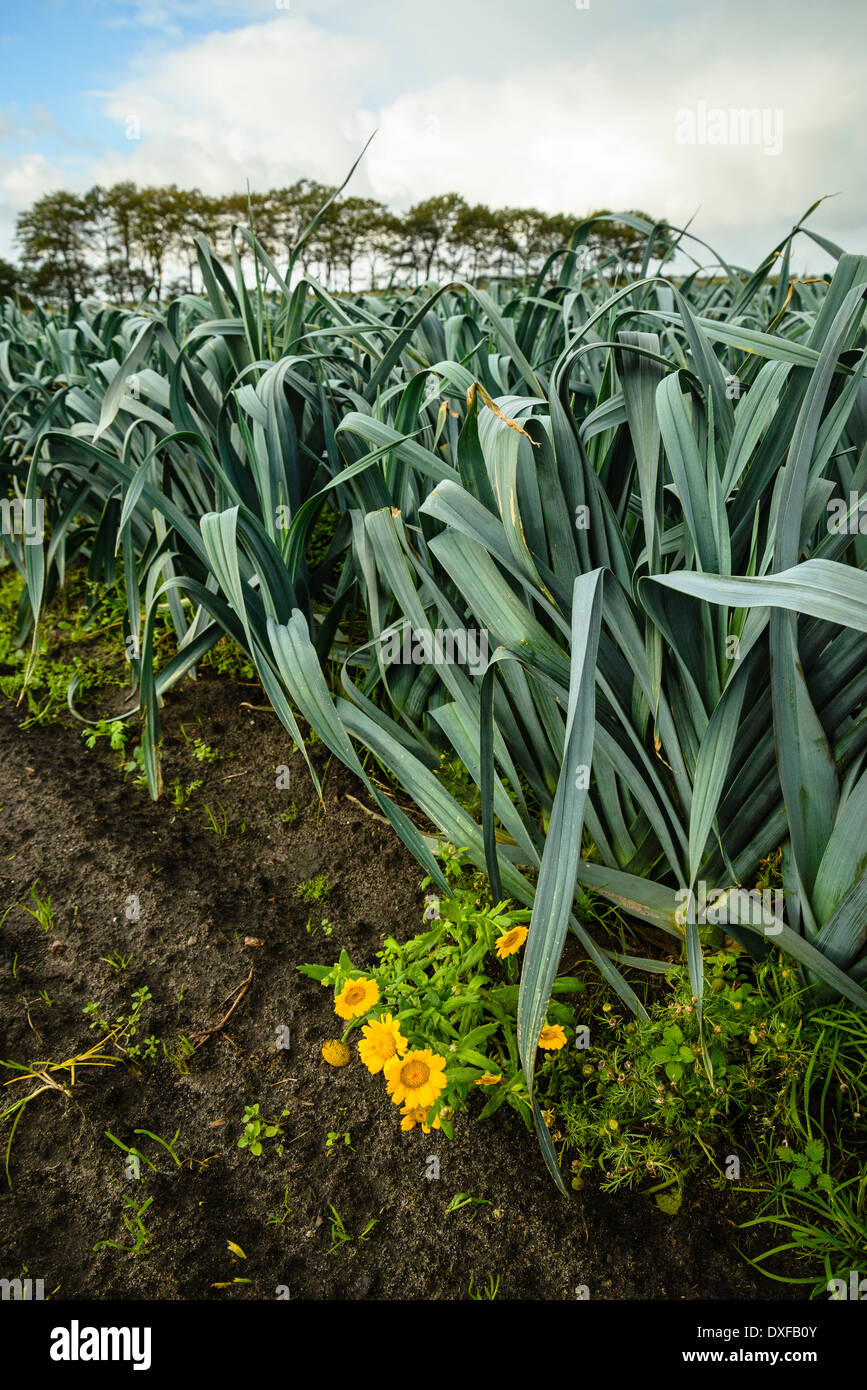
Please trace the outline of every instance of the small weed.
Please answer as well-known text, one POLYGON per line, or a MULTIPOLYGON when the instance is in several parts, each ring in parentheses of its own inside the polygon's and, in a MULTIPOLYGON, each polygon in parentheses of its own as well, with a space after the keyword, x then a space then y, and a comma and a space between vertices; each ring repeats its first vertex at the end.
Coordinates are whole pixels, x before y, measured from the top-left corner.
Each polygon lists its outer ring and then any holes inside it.
MULTIPOLYGON (((357 1237, 354 1237, 347 1232, 344 1222, 333 1203, 328 1205, 332 1215, 328 1218, 331 1232, 332 1244, 327 1254, 331 1254, 336 1249, 346 1244, 351 1244, 354 1239, 359 1243, 364 1243, 369 1239, 374 1227, 378 1223, 378 1219, 371 1219, 357 1237)), ((349 1253, 354 1254, 355 1250, 349 1253)))
POLYGON ((131 774, 135 774, 133 784, 136 788, 143 789, 147 787, 147 778, 145 768, 144 748, 138 744, 133 750, 132 757, 122 765, 125 778, 131 774))
POLYGON ((138 1166, 133 1169, 132 1175, 137 1177, 139 1181, 144 1181, 144 1176, 141 1170, 141 1164, 145 1165, 156 1172, 156 1165, 151 1162, 139 1148, 127 1145, 111 1132, 107 1130, 103 1132, 108 1139, 127 1154, 135 1159, 138 1166))
POLYGON ((329 1218, 329 1222, 331 1231, 332 1245, 328 1252, 330 1254, 337 1248, 347 1243, 351 1242, 352 1238, 345 1229, 345 1225, 336 1208, 330 1204, 330 1210, 332 1214, 329 1218))
POLYGON ((163 1148, 170 1156, 178 1168, 182 1167, 182 1162, 177 1156, 174 1150, 174 1146, 178 1139, 180 1132, 180 1128, 176 1131, 171 1141, 166 1141, 152 1132, 142 1128, 134 1131, 135 1135, 142 1135, 148 1137, 163 1148))
POLYGON ((173 1047, 163 1043, 163 1053, 176 1067, 180 1075, 188 1075, 190 1070, 189 1059, 195 1054, 195 1047, 185 1035, 179 1035, 173 1047))
POLYGON ((203 785, 203 779, 195 779, 184 787, 179 777, 176 776, 169 785, 173 803, 176 808, 182 808, 187 804, 193 792, 203 785))
POLYGON ((159 1043, 153 1035, 149 1035, 142 1044, 133 1044, 132 1040, 138 1032, 144 1005, 151 1001, 152 997, 147 986, 143 986, 132 993, 130 1012, 119 1015, 113 1025, 102 1016, 100 1003, 91 1000, 83 1009, 83 1013, 90 1018, 90 1028, 99 1028, 110 1035, 114 1043, 128 1058, 135 1059, 142 1057, 147 1060, 154 1060, 159 1043))
POLYGON ((319 874, 315 878, 303 881, 297 885, 294 896, 310 901, 323 902, 333 890, 334 885, 330 884, 324 874, 319 874))
POLYGON ((457 1193, 451 1199, 445 1211, 445 1216, 471 1205, 493 1205, 486 1199, 477 1198, 465 1193, 457 1193))
POLYGON ((332 922, 326 918, 322 918, 318 927, 312 924, 312 918, 308 918, 305 929, 308 934, 314 936, 321 930, 325 937, 330 937, 334 930, 332 922))
POLYGON ((124 956, 117 951, 108 956, 99 958, 103 961, 119 971, 123 971, 128 968, 132 959, 132 955, 124 956))
POLYGON ((47 896, 44 900, 40 899, 36 891, 38 883, 38 878, 29 890, 35 904, 34 908, 24 906, 24 910, 35 919, 45 932, 53 932, 55 923, 51 903, 51 895, 47 896))
POLYGON ((468 1298, 478 1301, 493 1301, 497 1296, 500 1283, 500 1275, 489 1274, 487 1283, 478 1289, 474 1289, 474 1275, 471 1273, 468 1289, 468 1298))
POLYGON ((69 1090, 64 1083, 68 1074, 70 1088, 75 1084, 76 1068, 80 1072, 91 1066, 102 1067, 120 1065, 120 1059, 102 1052, 102 1048, 113 1038, 111 1034, 84 1052, 56 1064, 49 1060, 29 1066, 16 1062, 0 1060, 0 1065, 18 1073, 6 1085, 37 1080, 42 1083, 25 1095, 19 1097, 0 1112, 0 1124, 11 1118, 12 1122, 5 1154, 5 1169, 8 1186, 12 1188, 10 1168, 11 1151, 17 1127, 23 1117, 28 1105, 44 1092, 53 1091, 69 1095, 69 1090), (58 1076, 64 1079, 58 1082, 58 1076))
POLYGON ((214 813, 209 805, 205 804, 204 809, 208 817, 208 823, 202 828, 213 831, 217 836, 227 836, 228 832, 228 824, 226 812, 221 803, 217 803, 221 816, 221 821, 218 821, 214 813))
POLYGON ((284 1195, 282 1208, 269 1213, 265 1223, 267 1226, 278 1225, 283 1225, 293 1214, 288 1202, 288 1185, 284 1191, 284 1195))
POLYGON ((269 1121, 261 1117, 259 1104, 245 1107, 243 1120, 244 1124, 244 1131, 238 1142, 238 1147, 248 1149, 255 1156, 262 1156, 264 1140, 277 1139, 281 1141, 274 1146, 277 1156, 282 1156, 284 1147, 282 1142, 283 1130, 280 1120, 290 1113, 285 1109, 279 1117, 274 1117, 269 1121))
POLYGON ((126 748, 127 731, 123 722, 119 720, 108 721, 100 718, 96 723, 82 731, 81 735, 85 742, 88 749, 93 750, 100 739, 108 738, 110 749, 125 756, 126 748))
POLYGON ((152 1237, 145 1227, 142 1218, 153 1201, 153 1197, 148 1197, 140 1205, 130 1196, 125 1194, 122 1201, 127 1209, 122 1215, 124 1223, 131 1239, 135 1242, 128 1247, 113 1241, 105 1240, 99 1241, 93 1246, 94 1251, 107 1247, 131 1254, 138 1254, 152 1237))
POLYGON ((221 758, 219 751, 211 747, 199 736, 193 737, 188 734, 185 726, 181 724, 181 732, 187 744, 191 744, 193 753, 197 760, 201 762, 215 762, 221 758))
POLYGON ((354 1153, 354 1148, 351 1143, 351 1136, 349 1132, 329 1132, 326 1139, 326 1152, 330 1157, 342 1139, 344 1146, 350 1148, 354 1153))
POLYGON ((251 682, 256 680, 256 671, 246 654, 226 635, 202 659, 202 666, 210 666, 222 675, 251 682))
POLYGON ((814 1137, 806 1141, 803 1152, 799 1152, 785 1145, 778 1146, 775 1151, 776 1157, 790 1168, 786 1176, 791 1187, 796 1191, 802 1191, 812 1185, 814 1179, 817 1187, 829 1191, 834 1187, 833 1179, 824 1171, 825 1153, 825 1146, 821 1140, 814 1137))

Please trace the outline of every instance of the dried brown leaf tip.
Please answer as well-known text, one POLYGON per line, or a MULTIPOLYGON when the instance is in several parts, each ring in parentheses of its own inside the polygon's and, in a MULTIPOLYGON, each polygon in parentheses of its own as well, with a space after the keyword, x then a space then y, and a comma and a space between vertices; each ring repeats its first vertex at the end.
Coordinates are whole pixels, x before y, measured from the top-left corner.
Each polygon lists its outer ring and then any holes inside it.
POLYGON ((503 413, 480 383, 474 382, 467 392, 467 410, 471 409, 477 391, 487 408, 508 427, 525 437, 534 447, 538 447, 538 442, 533 440, 520 423, 508 417, 503 413))

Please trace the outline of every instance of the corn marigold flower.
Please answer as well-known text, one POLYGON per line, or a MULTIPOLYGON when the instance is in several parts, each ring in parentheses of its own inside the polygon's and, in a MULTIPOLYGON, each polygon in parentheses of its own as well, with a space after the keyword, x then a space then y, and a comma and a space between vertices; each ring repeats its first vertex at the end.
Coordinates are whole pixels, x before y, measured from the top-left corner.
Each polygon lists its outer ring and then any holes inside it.
POLYGON ((500 1083, 502 1079, 502 1074, 492 1074, 486 1072, 482 1077, 476 1080, 475 1085, 480 1086, 492 1086, 500 1083))
POLYGON ((518 951, 523 945, 528 935, 528 929, 523 926, 516 926, 498 937, 496 943, 496 953, 499 959, 504 959, 518 951))
POLYGON ((389 1060, 406 1052, 408 1044, 400 1029, 399 1023, 389 1013, 380 1019, 371 1021, 362 1027, 362 1039, 358 1045, 359 1056, 371 1075, 380 1072, 389 1060))
POLYGON ((546 1025, 541 1030, 538 1042, 539 1047, 546 1050, 558 1050, 565 1046, 567 1041, 564 1029, 561 1025, 546 1025))
POLYGON ((343 1067, 349 1063, 351 1055, 349 1047, 339 1039, 329 1039, 322 1045, 321 1055, 328 1064, 334 1067, 343 1067))
POLYGON ((419 1123, 426 1135, 433 1129, 441 1129, 439 1115, 435 1116, 432 1122, 428 1123, 429 1110, 422 1106, 413 1107, 407 1105, 402 1108, 401 1130, 409 1132, 419 1123))
POLYGON ((341 1018, 349 1020, 365 1013, 379 1001, 379 987, 375 980, 362 977, 358 979, 349 980, 335 999, 335 1012, 341 1018))
POLYGON ((395 1104, 401 1105, 406 1102, 407 1107, 429 1110, 446 1086, 446 1059, 428 1049, 409 1051, 403 1058, 394 1057, 385 1063, 383 1070, 388 1092, 395 1104))

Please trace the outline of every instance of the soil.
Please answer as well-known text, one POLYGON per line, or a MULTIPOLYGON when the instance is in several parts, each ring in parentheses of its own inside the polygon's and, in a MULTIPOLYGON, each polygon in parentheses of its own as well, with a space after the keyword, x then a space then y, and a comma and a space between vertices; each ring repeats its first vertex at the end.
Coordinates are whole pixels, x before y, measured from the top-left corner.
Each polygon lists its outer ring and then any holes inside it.
MULTIPOLYGON (((155 1061, 76 1070, 74 1086, 43 1091, 25 1108, 10 1148, 11 1191, 0 1164, 0 1277, 39 1277, 58 1299, 460 1299, 498 1275, 500 1298, 573 1299, 582 1284, 593 1299, 790 1299, 797 1292, 756 1275, 734 1250, 745 1208, 704 1182, 689 1181, 679 1214, 668 1217, 645 1195, 600 1193, 590 1181, 580 1194, 558 1195, 533 1138, 507 1106, 481 1124, 460 1115, 453 1139, 400 1130, 395 1106, 358 1062, 337 1071, 320 1059, 321 1043, 338 1032, 330 992, 296 971, 301 962, 332 963, 344 946, 357 966, 369 964, 386 933, 402 939, 421 929, 421 872, 388 827, 362 809, 365 793, 319 743, 310 751, 324 785, 324 805, 317 800, 302 758, 255 689, 209 674, 169 695, 165 709, 164 776, 204 782, 181 809, 124 781, 105 739, 90 752, 73 723, 20 728, 20 714, 7 702, 0 710, 0 921, 0 1006, 0 1059, 31 1063, 76 1057, 102 1038, 82 1010, 93 1000, 109 1021, 128 1010, 133 990, 150 989, 137 1042, 150 1033, 173 1048, 179 1035, 201 1041, 184 1075, 159 1049, 155 1061), (259 1158, 238 1146, 245 1106, 258 1103, 267 1117, 285 1111, 282 1157, 271 1139, 259 1158), (138 1255, 95 1245, 99 1240, 131 1245, 123 1224, 123 1197, 154 1198, 143 1219, 151 1238, 138 1255), (144 1151, 158 1168, 140 1184, 126 1178, 126 1157, 105 1132, 144 1151), (41 899, 50 895, 53 925, 46 931, 22 908, 36 879, 41 899), (297 887, 321 874, 334 887, 322 902, 296 896, 297 887), (197 762, 191 741, 197 737, 222 754, 215 762, 197 762), (352 1239, 332 1250, 332 1207, 352 1239), (137 1128, 172 1140, 181 1165, 137 1128), (457 1192, 486 1200, 445 1215, 457 1192), (274 785, 279 763, 292 770, 289 792, 274 785), (289 1028, 289 1049, 275 1046, 280 1025, 289 1028), (207 828, 206 803, 214 814, 224 835, 207 828), (131 958, 125 970, 108 963, 114 953, 131 958)), ((17 1081, 1 1090, 2 1106, 38 1082, 17 1081)), ((0 1126, 0 1149, 5 1157, 9 1121, 0 1126)))

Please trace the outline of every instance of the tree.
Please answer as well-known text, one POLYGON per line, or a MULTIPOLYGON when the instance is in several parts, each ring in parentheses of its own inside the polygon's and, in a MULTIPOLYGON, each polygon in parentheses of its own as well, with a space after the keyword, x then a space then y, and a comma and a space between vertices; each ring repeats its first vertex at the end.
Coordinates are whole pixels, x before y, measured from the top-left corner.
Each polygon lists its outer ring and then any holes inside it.
MULTIPOLYGON (((546 257, 559 243, 561 228, 559 223, 555 223, 549 215, 532 208, 504 208, 502 215, 512 249, 510 262, 513 274, 519 266, 522 278, 527 279, 539 272, 546 257)), ((571 220, 569 230, 575 224, 571 220)), ((563 245, 568 240, 567 232, 563 245)))
MULTIPOLYGON (((545 215, 539 230, 540 270, 546 259, 555 252, 566 249, 569 245, 573 232, 581 219, 572 215, 558 213, 545 215)), ((558 274, 562 264, 562 260, 553 267, 553 273, 558 274)))
MULTIPOLYGON (((33 295, 74 300, 99 290, 114 302, 133 302, 153 288, 159 300, 194 290, 198 259, 196 237, 201 234, 225 261, 236 251, 248 277, 252 254, 249 242, 238 230, 251 224, 258 242, 277 263, 297 252, 297 266, 305 276, 314 273, 328 285, 355 290, 361 268, 366 267, 368 284, 374 291, 383 266, 393 279, 417 283, 461 277, 476 280, 494 276, 531 278, 539 273, 551 254, 567 251, 580 219, 568 214, 546 214, 535 208, 493 209, 450 192, 425 199, 399 217, 377 200, 352 196, 332 199, 335 189, 304 178, 286 188, 209 197, 196 188, 140 187, 128 180, 80 195, 61 192, 45 195, 17 220, 17 238, 22 250, 22 269, 4 268, 0 285, 25 284, 33 295)), ((635 271, 642 266, 647 235, 599 210, 586 221, 585 250, 592 263, 635 271)), ((671 245, 670 235, 658 233, 652 250, 656 259, 671 245)), ((561 256, 550 269, 553 279, 560 273, 561 256)))
POLYGON ((434 262, 439 259, 453 233, 458 217, 467 207, 465 200, 459 195, 452 193, 431 197, 413 206, 403 218, 405 238, 405 253, 413 270, 425 281, 431 278, 434 262))
MULTIPOLYGON (((614 213, 613 220, 593 221, 588 237, 588 246, 596 250, 600 258, 614 256, 620 261, 624 270, 633 274, 640 271, 644 259, 647 241, 647 235, 619 221, 614 213)), ((660 257, 671 244, 671 238, 664 233, 660 233, 654 240, 653 257, 660 257)), ((655 219, 645 212, 632 211, 631 216, 644 219, 653 226, 655 219)), ((610 210, 600 210, 590 215, 594 220, 612 216, 610 210)))
POLYGON ((107 189, 97 188, 90 192, 97 206, 104 248, 103 273, 105 277, 107 293, 112 299, 134 301, 141 289, 143 276, 135 261, 141 193, 133 181, 123 181, 107 189))
POLYGON ((334 202, 328 206, 304 248, 305 256, 301 258, 306 261, 306 253, 310 254, 317 266, 318 277, 327 287, 331 285, 335 266, 339 263, 342 257, 342 234, 338 204, 334 202))
POLYGON ((64 297, 71 303, 92 292, 98 278, 92 255, 95 241, 98 204, 92 192, 81 196, 61 191, 45 195, 16 220, 16 238, 22 250, 22 261, 34 293, 50 298, 64 297))
POLYGON ((383 205, 376 205, 381 207, 381 213, 374 218, 368 231, 366 247, 369 271, 369 286, 372 292, 377 289, 377 270, 381 259, 393 271, 396 259, 400 259, 403 243, 403 227, 401 219, 383 205))
MULTIPOLYGON (((289 254, 294 252, 317 213, 324 205, 335 189, 304 178, 287 189, 278 190, 273 194, 276 207, 278 233, 281 244, 289 254)), ((311 265, 320 263, 322 248, 313 233, 304 243, 299 252, 299 263, 304 275, 310 274, 311 265)))
POLYGON ((375 240, 383 220, 388 214, 384 205, 370 198, 349 197, 335 204, 337 211, 336 219, 339 232, 339 259, 347 274, 347 289, 351 294, 353 286, 353 272, 358 259, 367 253, 371 270, 371 279, 375 279, 375 240))
POLYGON ((470 257, 469 277, 471 281, 487 277, 494 273, 504 273, 504 257, 513 246, 508 227, 503 215, 482 204, 471 206, 465 206, 459 210, 449 237, 449 245, 457 256, 452 268, 454 274, 466 255, 470 257))
POLYGON ((157 300, 162 297, 164 272, 171 253, 179 254, 183 246, 186 224, 188 195, 174 185, 165 188, 148 187, 141 190, 136 228, 138 245, 144 262, 147 282, 155 287, 157 300))
POLYGON ((222 215, 222 200, 204 195, 197 189, 187 191, 179 190, 175 206, 175 213, 177 224, 177 239, 176 252, 178 259, 184 263, 186 272, 185 282, 177 278, 171 286, 173 295, 195 291, 194 277, 198 264, 198 249, 195 238, 201 234, 211 245, 216 243, 222 215))
POLYGON ((296 247, 301 236, 317 212, 334 190, 309 179, 301 179, 291 186, 272 191, 277 232, 280 243, 287 253, 296 247))
POLYGON ((0 257, 0 299, 13 297, 15 293, 24 290, 22 274, 19 268, 0 257))

